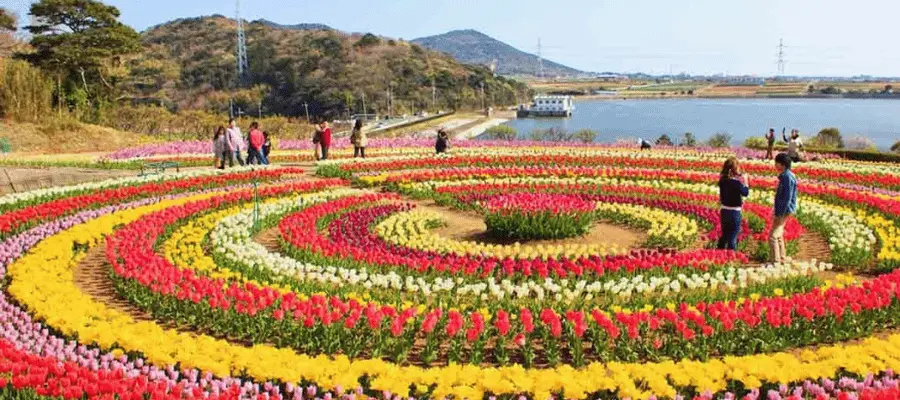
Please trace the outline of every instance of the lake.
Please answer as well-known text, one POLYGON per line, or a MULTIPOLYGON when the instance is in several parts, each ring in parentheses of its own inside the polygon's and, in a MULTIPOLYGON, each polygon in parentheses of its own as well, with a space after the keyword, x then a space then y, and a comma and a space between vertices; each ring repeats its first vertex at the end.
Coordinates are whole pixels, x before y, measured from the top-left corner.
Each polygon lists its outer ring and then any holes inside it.
POLYGON ((593 99, 576 101, 572 118, 528 118, 511 120, 506 124, 517 129, 520 137, 527 138, 532 130, 555 128, 573 132, 580 129, 592 129, 599 133, 597 142, 610 142, 620 139, 643 139, 653 142, 662 134, 669 134, 673 140, 680 141, 685 132, 692 132, 700 142, 718 132, 731 133, 735 145, 741 144, 748 136, 762 136, 771 126, 779 135, 783 127, 800 129, 803 138, 813 137, 821 128, 838 127, 845 141, 854 136, 867 136, 883 151, 900 139, 900 100, 870 99, 643 99, 629 100, 593 99))

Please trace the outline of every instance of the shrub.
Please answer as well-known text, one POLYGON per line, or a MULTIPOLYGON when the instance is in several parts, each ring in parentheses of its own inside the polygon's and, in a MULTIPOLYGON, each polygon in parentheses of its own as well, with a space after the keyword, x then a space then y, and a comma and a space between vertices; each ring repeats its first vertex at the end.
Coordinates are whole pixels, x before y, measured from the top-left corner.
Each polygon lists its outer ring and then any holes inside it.
POLYGON ((877 146, 870 138, 862 136, 855 136, 847 140, 846 144, 846 148, 851 150, 872 151, 877 151, 877 146))
POLYGON ((656 145, 670 146, 673 144, 670 137, 666 134, 662 134, 656 141, 656 145))
POLYGON ((9 153, 11 150, 11 146, 9 140, 6 138, 0 138, 0 154, 2 154, 9 153))
POLYGON ((485 131, 485 135, 489 138, 499 140, 514 140, 517 136, 517 131, 515 128, 505 125, 498 125, 493 127, 489 128, 485 131))
POLYGON ((844 144, 840 132, 838 128, 831 127, 823 129, 818 133, 817 138, 818 143, 821 147, 830 148, 843 148, 844 144))
POLYGON ((721 132, 713 135, 707 142, 710 147, 719 148, 729 147, 733 136, 727 133, 721 132))
POLYGON ((684 135, 682 143, 684 146, 691 147, 695 147, 697 143, 697 141, 694 135, 690 132, 685 132, 684 135))
POLYGON ((744 142, 744 147, 754 149, 766 148, 768 144, 765 138, 756 136, 752 136, 747 138, 744 142))
POLYGON ((584 143, 591 143, 595 140, 598 135, 598 132, 588 129, 582 129, 575 132, 572 136, 575 139, 584 143))

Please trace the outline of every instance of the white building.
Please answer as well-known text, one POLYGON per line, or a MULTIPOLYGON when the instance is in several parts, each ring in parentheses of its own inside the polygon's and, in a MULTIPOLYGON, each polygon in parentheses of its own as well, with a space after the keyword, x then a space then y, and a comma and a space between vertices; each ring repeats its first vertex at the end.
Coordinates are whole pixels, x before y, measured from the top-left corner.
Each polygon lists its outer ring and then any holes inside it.
POLYGON ((521 106, 518 111, 518 117, 537 116, 547 116, 570 117, 574 108, 574 102, 572 96, 560 96, 540 95, 535 97, 532 103, 528 108, 521 106))

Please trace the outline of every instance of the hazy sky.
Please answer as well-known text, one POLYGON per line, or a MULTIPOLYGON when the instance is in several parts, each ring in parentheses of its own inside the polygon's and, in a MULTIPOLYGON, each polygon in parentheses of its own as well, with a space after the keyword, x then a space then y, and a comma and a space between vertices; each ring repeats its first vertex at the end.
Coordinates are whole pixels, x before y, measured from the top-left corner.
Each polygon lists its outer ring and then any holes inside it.
MULTIPOLYGON (((540 36, 545 58, 587 71, 647 72, 656 74, 685 72, 697 74, 741 74, 774 75, 777 69, 776 56, 779 39, 784 38, 788 75, 900 75, 900 56, 893 40, 898 37, 896 17, 900 12, 900 1, 892 0, 586 0, 413 0, 393 1, 371 0, 320 0, 284 1, 242 0, 242 16, 248 19, 266 18, 280 23, 318 22, 349 32, 372 32, 380 35, 409 39, 441 33, 456 29, 476 29, 525 51, 535 53, 540 36)), ((215 14, 235 15, 234 0, 106 0, 121 9, 123 21, 139 30, 176 18, 215 14)), ((0 5, 24 10, 28 1, 0 0, 0 5)))

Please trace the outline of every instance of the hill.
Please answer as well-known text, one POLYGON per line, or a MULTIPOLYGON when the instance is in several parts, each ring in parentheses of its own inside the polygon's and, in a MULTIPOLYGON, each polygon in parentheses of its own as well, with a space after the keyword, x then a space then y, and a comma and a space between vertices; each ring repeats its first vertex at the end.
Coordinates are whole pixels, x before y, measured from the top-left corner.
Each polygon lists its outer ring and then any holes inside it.
MULTIPOLYGON (((449 54, 461 62, 474 64, 489 65, 497 59, 497 73, 507 75, 525 75, 536 76, 538 71, 537 56, 517 49, 503 42, 475 30, 457 30, 438 35, 420 38, 412 41, 427 48, 449 54)), ((582 71, 543 59, 544 76, 568 76, 584 74, 582 71)))
POLYGON ((501 77, 495 78, 486 67, 462 64, 449 56, 405 41, 383 38, 370 34, 349 34, 334 30, 284 28, 267 23, 251 23, 246 26, 249 70, 245 80, 237 87, 235 30, 236 21, 219 15, 178 20, 156 26, 142 33, 144 51, 141 57, 128 62, 130 73, 128 80, 135 103, 163 104, 171 109, 198 108, 221 113, 228 110, 230 97, 234 97, 241 109, 256 113, 261 103, 263 112, 292 116, 303 116, 307 105, 311 116, 337 118, 363 112, 363 100, 368 112, 386 113, 390 107, 396 113, 409 113, 432 108, 432 82, 435 88, 434 108, 449 110, 480 107, 480 88, 483 81, 487 98, 493 98, 498 105, 515 104, 518 98, 527 97, 527 85, 501 77), (391 94, 392 104, 388 104, 388 90, 391 94))
POLYGON ((285 24, 281 24, 265 19, 261 19, 251 22, 255 24, 259 24, 278 29, 303 30, 332 30, 334 29, 324 24, 312 23, 303 23, 287 25, 285 24))

